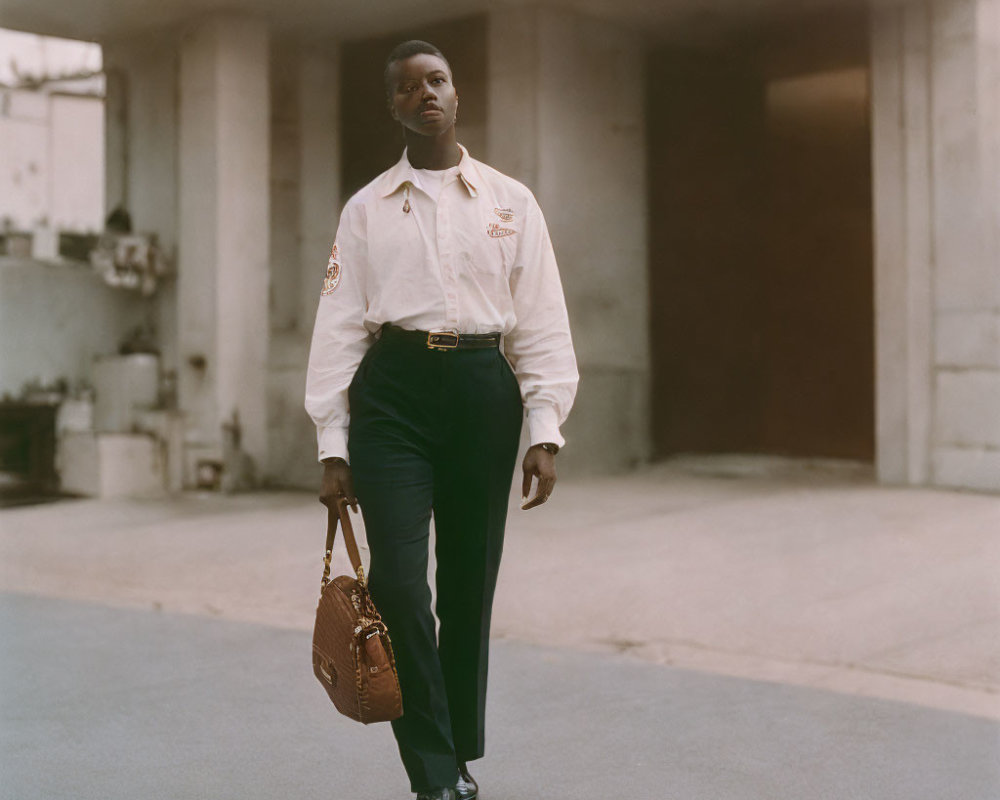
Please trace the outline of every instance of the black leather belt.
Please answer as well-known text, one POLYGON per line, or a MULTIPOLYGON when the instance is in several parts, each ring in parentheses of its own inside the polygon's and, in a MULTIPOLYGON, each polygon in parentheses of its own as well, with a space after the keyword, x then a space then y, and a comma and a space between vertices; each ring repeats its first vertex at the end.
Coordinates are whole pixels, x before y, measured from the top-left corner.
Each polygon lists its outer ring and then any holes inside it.
POLYGON ((480 334, 461 334, 454 330, 418 331, 406 329, 387 323, 382 328, 382 335, 402 339, 423 345, 430 350, 483 349, 498 348, 502 337, 500 332, 480 334))

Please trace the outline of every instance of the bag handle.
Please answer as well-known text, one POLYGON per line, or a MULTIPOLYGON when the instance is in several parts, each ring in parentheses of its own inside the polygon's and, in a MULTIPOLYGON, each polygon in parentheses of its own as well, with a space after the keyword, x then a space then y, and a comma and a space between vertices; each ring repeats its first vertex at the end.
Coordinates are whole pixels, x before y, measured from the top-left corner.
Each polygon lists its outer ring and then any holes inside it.
POLYGON ((343 527, 344 539, 350 561, 362 587, 367 587, 367 582, 356 541, 348 509, 347 498, 339 500, 336 507, 328 506, 328 523, 322 585, 325 588, 329 581, 331 567, 332 551, 338 520, 343 527))

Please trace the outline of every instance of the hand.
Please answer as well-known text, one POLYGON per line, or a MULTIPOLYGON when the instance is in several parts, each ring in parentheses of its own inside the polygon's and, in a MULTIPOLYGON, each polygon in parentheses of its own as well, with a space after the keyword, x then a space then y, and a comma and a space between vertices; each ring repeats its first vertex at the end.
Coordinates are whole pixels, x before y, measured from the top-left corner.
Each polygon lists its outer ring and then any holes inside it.
POLYGON ((354 491, 352 475, 349 465, 342 459, 337 458, 324 463, 324 469, 321 482, 321 489, 319 497, 320 502, 330 508, 335 508, 344 499, 358 513, 357 498, 354 491))
POLYGON ((556 481, 555 456, 538 445, 534 445, 528 449, 522 464, 523 473, 522 488, 522 510, 528 510, 536 507, 546 502, 553 491, 556 481), (535 495, 529 502, 528 497, 530 493, 533 478, 537 478, 538 482, 535 495))

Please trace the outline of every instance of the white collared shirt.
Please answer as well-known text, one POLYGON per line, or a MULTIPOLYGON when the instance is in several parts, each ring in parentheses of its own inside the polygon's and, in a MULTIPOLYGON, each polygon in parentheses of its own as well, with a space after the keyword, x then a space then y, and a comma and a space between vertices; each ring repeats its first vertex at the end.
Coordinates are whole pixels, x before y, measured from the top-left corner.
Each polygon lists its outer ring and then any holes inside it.
POLYGON ((312 339, 306 382, 306 409, 317 426, 320 459, 336 456, 347 459, 348 387, 375 334, 386 322, 412 330, 456 330, 461 333, 504 333, 504 351, 516 374, 527 415, 530 443, 565 443, 558 429, 568 415, 576 393, 578 374, 559 273, 543 215, 529 188, 474 159, 463 148, 460 163, 446 172, 439 188, 408 163, 406 152, 397 164, 351 197, 344 209, 328 265, 312 339))

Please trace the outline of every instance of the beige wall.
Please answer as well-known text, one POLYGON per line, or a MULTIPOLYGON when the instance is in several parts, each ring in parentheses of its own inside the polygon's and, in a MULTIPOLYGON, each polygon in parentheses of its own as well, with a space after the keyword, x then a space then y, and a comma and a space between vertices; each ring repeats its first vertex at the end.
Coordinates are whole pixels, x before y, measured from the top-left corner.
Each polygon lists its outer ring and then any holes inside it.
MULTIPOLYGON (((153 228, 179 244, 181 279, 176 331, 163 327, 163 340, 181 372, 182 402, 194 426, 193 440, 209 447, 234 404, 254 428, 253 447, 271 481, 312 487, 315 476, 313 432, 301 408, 303 370, 316 292, 340 204, 345 200, 337 164, 339 102, 332 88, 341 80, 336 53, 325 47, 309 56, 279 46, 268 76, 267 32, 259 22, 196 27, 179 51, 109 50, 109 65, 124 64, 136 103, 121 110, 129 132, 108 135, 132 142, 109 167, 110 185, 126 196, 139 228, 153 228), (188 358, 206 351, 221 372, 200 376, 190 371, 188 358), (283 97, 269 120, 271 81, 283 97)), ((883 480, 1000 489, 1000 254, 1000 182, 987 180, 999 163, 997 0, 945 0, 877 11, 872 28, 878 366, 877 460, 883 480)), ((484 29, 486 72, 471 85, 484 98, 481 121, 473 112, 465 139, 487 161, 533 187, 546 213, 563 275, 583 375, 578 403, 565 430, 569 444, 560 462, 570 470, 622 470, 647 457, 649 448, 647 226, 642 40, 604 21, 557 9, 506 8, 490 12, 484 29)), ((170 308, 169 292, 158 302, 170 308)))
MULTIPOLYGON (((105 67, 107 71, 106 204, 107 212, 120 205, 129 210, 135 231, 155 234, 169 261, 176 264, 178 237, 178 41, 175 32, 162 32, 158 35, 106 43, 104 50, 105 67)), ((175 280, 159 282, 147 322, 155 327, 164 369, 176 371, 178 367, 177 348, 178 335, 175 280)))
POLYGON ((0 394, 18 395, 26 382, 36 380, 48 385, 59 379, 66 379, 72 389, 81 383, 91 383, 91 365, 94 357, 115 354, 130 330, 143 321, 146 309, 136 293, 108 287, 99 275, 87 268, 0 257, 0 394))
POLYGON ((339 103, 340 74, 339 47, 332 45, 314 49, 277 46, 272 65, 272 153, 271 280, 271 337, 268 362, 267 405, 269 456, 264 478, 270 485, 315 488, 318 477, 315 428, 303 408, 306 363, 318 297, 341 206, 339 103))
POLYGON ((489 19, 488 162, 532 187, 546 216, 560 268, 582 378, 575 407, 564 430, 568 445, 559 462, 571 472, 606 472, 626 469, 647 458, 649 449, 649 370, 646 230, 647 223, 642 60, 643 46, 636 36, 604 21, 571 12, 534 8, 494 10, 489 19))

